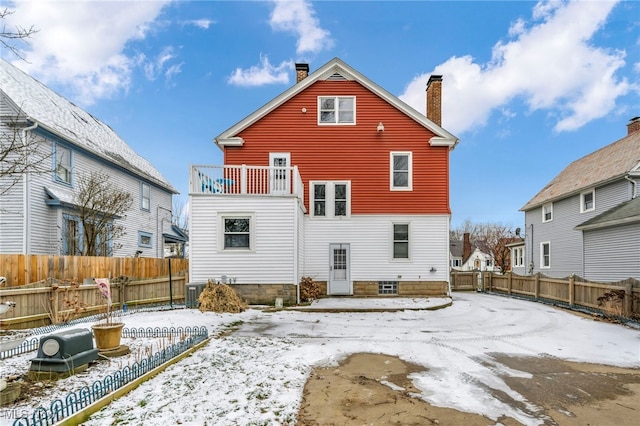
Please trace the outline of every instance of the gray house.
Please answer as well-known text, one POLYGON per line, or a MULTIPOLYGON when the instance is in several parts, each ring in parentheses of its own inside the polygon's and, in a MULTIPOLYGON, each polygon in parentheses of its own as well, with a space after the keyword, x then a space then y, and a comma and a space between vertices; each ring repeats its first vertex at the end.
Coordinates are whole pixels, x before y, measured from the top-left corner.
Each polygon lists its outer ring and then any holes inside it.
POLYGON ((523 261, 515 262, 513 272, 523 274, 539 272, 552 277, 561 278, 575 274, 590 280, 604 282, 614 282, 630 278, 640 279, 640 201, 638 186, 640 182, 640 117, 635 117, 628 123, 627 136, 575 161, 568 166, 521 208, 525 215, 525 244, 523 261))
POLYGON ((13 254, 79 255, 83 245, 82 223, 78 218, 74 195, 79 176, 96 170, 109 175, 109 182, 133 194, 132 208, 116 221, 125 228, 125 235, 117 240, 117 244, 104 245, 101 251, 104 255, 127 256, 163 257, 166 243, 185 243, 185 235, 174 231, 171 220, 172 196, 178 192, 148 161, 137 154, 107 125, 4 60, 0 58, 0 137, 2 152, 22 155, 19 151, 7 149, 12 142, 21 145, 23 150, 32 149, 25 161, 38 162, 39 166, 28 173, 8 173, 4 163, 0 177, 0 254, 13 254))

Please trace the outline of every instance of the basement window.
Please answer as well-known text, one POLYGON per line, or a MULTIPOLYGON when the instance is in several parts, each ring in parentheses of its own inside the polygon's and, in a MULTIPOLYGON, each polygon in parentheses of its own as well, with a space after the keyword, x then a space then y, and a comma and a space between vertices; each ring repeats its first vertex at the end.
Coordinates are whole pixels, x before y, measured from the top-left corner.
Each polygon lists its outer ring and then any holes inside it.
POLYGON ((397 288, 398 286, 398 282, 396 281, 379 281, 378 284, 378 294, 383 295, 387 294, 396 295, 398 294, 397 288))

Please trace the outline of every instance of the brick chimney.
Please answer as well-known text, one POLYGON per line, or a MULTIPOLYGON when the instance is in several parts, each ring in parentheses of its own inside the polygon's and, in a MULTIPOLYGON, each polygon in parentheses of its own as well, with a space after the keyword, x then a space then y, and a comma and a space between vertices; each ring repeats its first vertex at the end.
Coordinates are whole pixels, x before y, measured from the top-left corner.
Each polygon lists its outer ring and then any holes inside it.
POLYGON ((640 117, 633 117, 627 125, 628 135, 629 135, 640 130, 640 117))
POLYGON ((439 126, 441 126, 441 111, 442 89, 442 75, 431 75, 428 81, 426 91, 426 114, 427 118, 439 126))
POLYGON ((296 83, 298 83, 305 79, 308 76, 309 72, 309 65, 304 63, 297 63, 295 64, 296 72, 296 83))
POLYGON ((464 262, 468 259, 471 254, 471 250, 470 235, 469 233, 464 233, 463 236, 463 246, 462 261, 464 262))

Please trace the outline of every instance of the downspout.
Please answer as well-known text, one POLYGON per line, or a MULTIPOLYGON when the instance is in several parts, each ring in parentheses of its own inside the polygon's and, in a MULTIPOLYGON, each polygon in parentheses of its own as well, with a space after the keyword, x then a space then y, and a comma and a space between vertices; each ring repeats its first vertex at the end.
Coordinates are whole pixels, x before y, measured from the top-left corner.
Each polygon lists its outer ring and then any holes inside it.
POLYGON ((30 250, 30 245, 28 241, 28 231, 30 223, 29 200, 29 189, 30 177, 28 161, 29 161, 27 153, 27 132, 35 129, 39 126, 36 121, 33 125, 22 129, 22 135, 23 147, 25 151, 25 164, 26 168, 23 181, 23 245, 22 252, 25 254, 29 254, 30 250))
POLYGON ((625 174, 625 179, 629 181, 632 185, 632 188, 631 199, 635 199, 637 196, 637 182, 633 179, 631 178, 629 174, 627 174, 626 176, 625 174))

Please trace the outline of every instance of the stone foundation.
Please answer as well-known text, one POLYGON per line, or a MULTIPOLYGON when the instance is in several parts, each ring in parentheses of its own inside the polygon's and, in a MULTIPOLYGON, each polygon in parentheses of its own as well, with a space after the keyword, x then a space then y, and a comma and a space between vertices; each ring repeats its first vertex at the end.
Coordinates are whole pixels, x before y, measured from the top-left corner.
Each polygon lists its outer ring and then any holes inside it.
POLYGON ((297 302, 297 286, 292 284, 228 284, 237 294, 241 298, 251 305, 275 305, 275 298, 282 298, 285 306, 295 305, 297 302))

